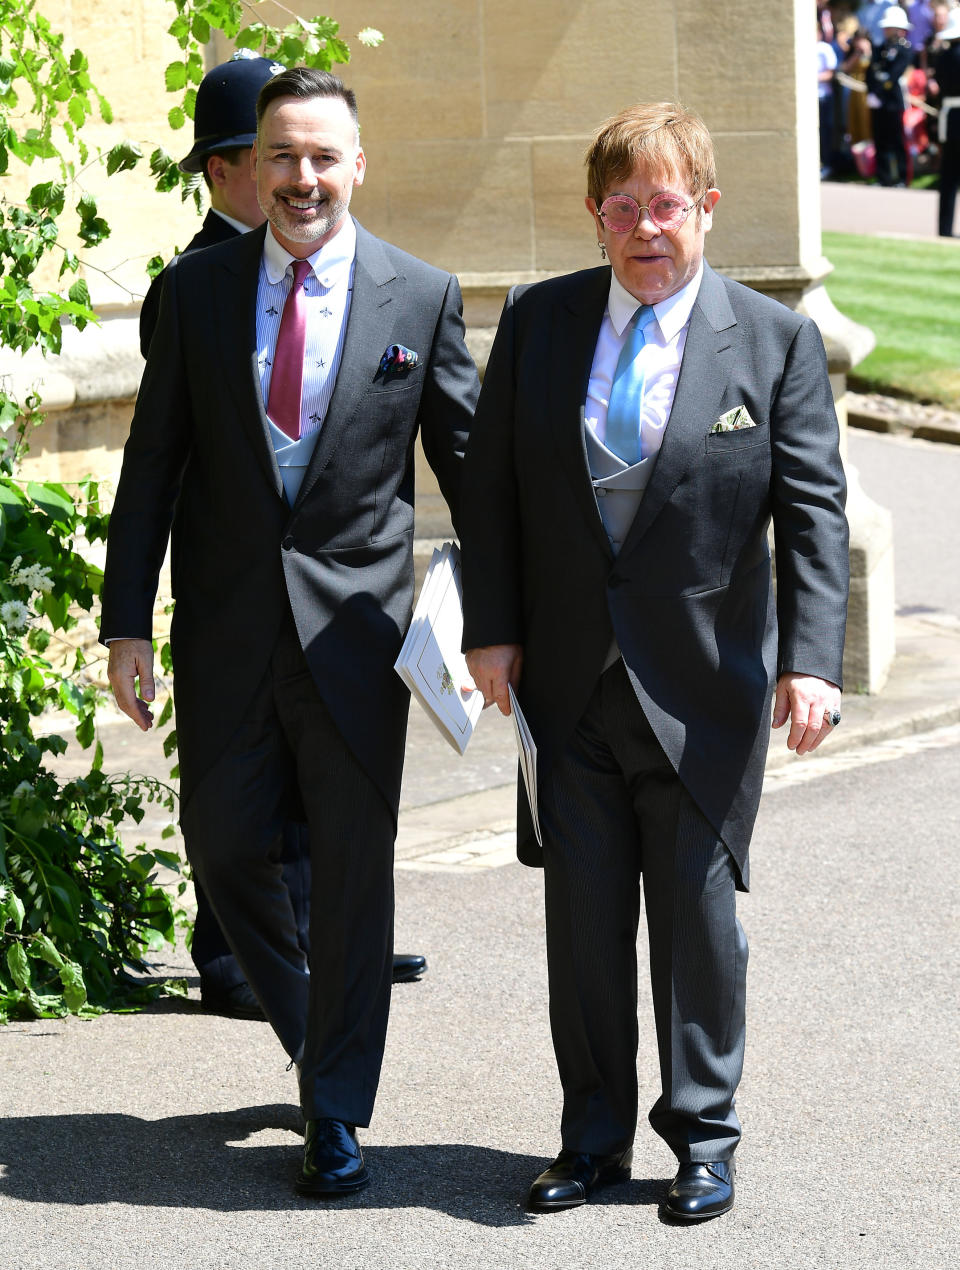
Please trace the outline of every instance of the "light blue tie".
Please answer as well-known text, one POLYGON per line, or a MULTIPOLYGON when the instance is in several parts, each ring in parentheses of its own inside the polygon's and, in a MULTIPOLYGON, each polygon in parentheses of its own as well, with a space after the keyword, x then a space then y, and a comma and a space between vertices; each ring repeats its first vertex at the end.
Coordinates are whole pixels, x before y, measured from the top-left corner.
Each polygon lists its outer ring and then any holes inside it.
POLYGON ((642 304, 636 311, 618 360, 612 384, 606 422, 605 445, 628 464, 636 463, 641 457, 640 428, 646 376, 642 351, 646 342, 646 330, 655 319, 653 307, 642 304))

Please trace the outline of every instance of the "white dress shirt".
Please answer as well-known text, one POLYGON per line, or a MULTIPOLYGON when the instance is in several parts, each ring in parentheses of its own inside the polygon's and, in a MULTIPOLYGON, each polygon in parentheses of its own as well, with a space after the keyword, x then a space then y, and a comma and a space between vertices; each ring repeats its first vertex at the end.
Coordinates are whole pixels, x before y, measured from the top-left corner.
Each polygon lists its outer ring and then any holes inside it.
POLYGON ((239 220, 216 208, 211 207, 210 211, 221 219, 239 233, 244 234, 251 231, 251 226, 239 220))
MULTIPOLYGON (((646 379, 641 420, 641 453, 644 458, 654 456, 659 450, 672 407, 691 314, 702 280, 703 268, 702 261, 695 276, 677 292, 652 306, 656 319, 646 328, 646 345, 643 351, 646 379)), ((585 405, 585 422, 600 442, 605 443, 607 409, 614 375, 630 322, 641 302, 627 291, 611 271, 610 292, 596 347, 589 380, 585 405)))
MULTIPOLYGON (((322 425, 332 395, 341 358, 351 299, 356 247, 356 226, 348 215, 338 233, 308 258, 312 267, 303 288, 307 306, 307 322, 301 410, 301 438, 317 432, 322 425)), ((268 223, 261 262, 257 297, 256 332, 261 391, 265 406, 269 399, 272 363, 284 305, 292 286, 294 257, 279 244, 268 223)))

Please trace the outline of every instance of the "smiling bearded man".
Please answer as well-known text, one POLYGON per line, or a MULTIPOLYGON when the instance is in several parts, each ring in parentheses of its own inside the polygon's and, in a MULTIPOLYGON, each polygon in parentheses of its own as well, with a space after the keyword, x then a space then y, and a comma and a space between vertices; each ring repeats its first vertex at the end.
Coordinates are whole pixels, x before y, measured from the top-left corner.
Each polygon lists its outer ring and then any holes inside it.
POLYGON ((270 224, 178 259, 168 267, 110 525, 101 627, 116 701, 143 731, 153 725, 152 614, 159 572, 172 524, 173 651, 181 777, 181 821, 188 857, 247 980, 299 1074, 301 1106, 308 1125, 299 1191, 320 1197, 350 1193, 368 1184, 355 1127, 370 1122, 382 1060, 392 977, 393 859, 409 695, 392 669, 411 616, 413 584, 414 441, 418 431, 456 524, 461 460, 478 388, 475 367, 466 349, 457 280, 369 234, 347 214, 352 192, 365 175, 354 94, 332 75, 297 67, 268 80, 258 97, 254 161, 260 205, 270 224), (310 976, 275 848, 284 822, 303 808, 309 824, 311 872, 310 957, 323 972, 310 976), (400 369, 383 355, 400 343, 407 354, 400 369))

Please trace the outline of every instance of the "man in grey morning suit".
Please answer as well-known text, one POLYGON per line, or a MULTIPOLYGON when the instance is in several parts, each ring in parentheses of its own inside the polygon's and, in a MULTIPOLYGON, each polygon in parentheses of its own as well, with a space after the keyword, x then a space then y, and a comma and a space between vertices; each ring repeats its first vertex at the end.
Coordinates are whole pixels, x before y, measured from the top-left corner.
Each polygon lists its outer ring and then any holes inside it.
POLYGON ((702 120, 676 105, 636 106, 604 124, 588 154, 588 209, 609 265, 511 291, 489 360, 466 459, 461 517, 467 662, 478 688, 507 713, 507 683, 514 684, 538 748, 542 858, 532 840, 528 810, 520 803, 520 858, 544 866, 551 1025, 564 1096, 560 1155, 530 1188, 529 1208, 544 1212, 582 1204, 595 1186, 628 1178, 637 1116, 636 940, 642 875, 662 1085, 649 1120, 680 1161, 664 1210, 676 1220, 699 1220, 726 1212, 734 1202, 733 1156, 741 1134, 734 1103, 743 1057, 746 942, 736 916, 735 891, 748 883, 748 847, 759 799, 769 729, 790 722, 788 746, 806 754, 838 723, 848 574, 843 472, 823 346, 813 322, 711 271, 701 256, 718 198, 712 144, 702 120), (767 529, 773 518, 778 593, 774 607, 767 529))
POLYGON ((254 163, 266 226, 173 262, 168 270, 111 519, 100 636, 110 647, 110 678, 120 706, 145 730, 153 697, 151 619, 158 574, 172 522, 173 648, 181 778, 181 821, 189 858, 247 979, 298 1072, 307 1134, 298 1190, 324 1196, 357 1190, 368 1181, 354 1126, 369 1124, 380 1071, 391 987, 393 893, 392 862, 409 695, 392 670, 412 609, 413 451, 417 432, 456 520, 462 453, 477 393, 476 371, 464 344, 457 280, 365 232, 348 214, 351 192, 365 177, 353 94, 332 76, 299 68, 276 76, 260 91, 254 163), (296 800, 306 809, 311 849, 311 956, 325 974, 309 976, 274 846, 296 800))
MULTIPOLYGON (((256 133, 256 102, 261 86, 284 69, 280 64, 240 50, 231 60, 208 71, 198 88, 195 106, 193 149, 179 164, 183 171, 203 173, 211 204, 200 229, 181 254, 221 243, 264 223, 265 218, 257 200, 257 183, 249 160, 256 133)), ((233 1017, 263 1019, 263 1012, 234 957, 198 881, 194 879, 196 908, 191 955, 199 973, 201 1000, 205 1010, 233 1017)), ((281 854, 282 870, 297 921, 299 942, 309 958, 309 844, 305 824, 293 821, 283 824, 281 854)), ((154 277, 142 304, 139 325, 141 352, 146 360, 157 323, 164 270, 154 277)), ((421 954, 393 954, 393 983, 413 980, 426 970, 426 959, 421 954)))

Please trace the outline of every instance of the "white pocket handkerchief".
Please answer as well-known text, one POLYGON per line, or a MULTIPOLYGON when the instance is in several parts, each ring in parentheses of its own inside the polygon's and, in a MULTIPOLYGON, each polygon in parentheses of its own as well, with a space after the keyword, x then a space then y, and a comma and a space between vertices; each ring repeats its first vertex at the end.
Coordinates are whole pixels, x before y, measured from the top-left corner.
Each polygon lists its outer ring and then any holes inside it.
POLYGON ((710 430, 710 435, 749 428, 757 426, 743 404, 728 411, 717 420, 710 430))

